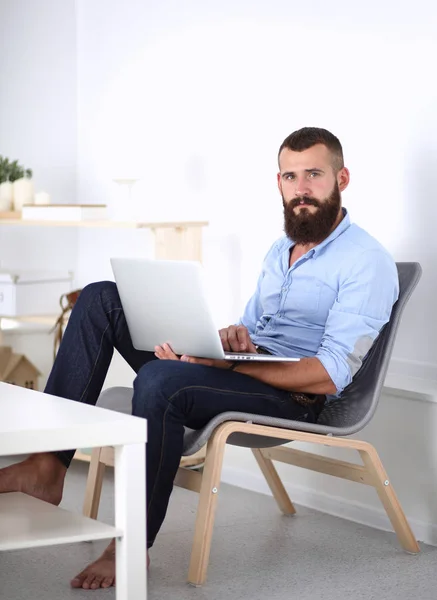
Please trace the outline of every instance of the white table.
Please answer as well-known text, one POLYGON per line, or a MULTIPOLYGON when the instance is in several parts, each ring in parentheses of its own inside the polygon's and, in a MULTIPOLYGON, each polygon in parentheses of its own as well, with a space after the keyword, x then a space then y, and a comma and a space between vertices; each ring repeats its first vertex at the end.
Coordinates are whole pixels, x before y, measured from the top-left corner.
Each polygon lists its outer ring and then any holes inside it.
POLYGON ((146 544, 145 443, 147 439, 147 425, 146 420, 2 383, 0 383, 0 456, 6 456, 87 447, 115 446, 115 526, 113 527, 51 505, 21 493, 0 494, 0 550, 10 550, 91 540, 116 538, 116 600, 146 600, 146 544))

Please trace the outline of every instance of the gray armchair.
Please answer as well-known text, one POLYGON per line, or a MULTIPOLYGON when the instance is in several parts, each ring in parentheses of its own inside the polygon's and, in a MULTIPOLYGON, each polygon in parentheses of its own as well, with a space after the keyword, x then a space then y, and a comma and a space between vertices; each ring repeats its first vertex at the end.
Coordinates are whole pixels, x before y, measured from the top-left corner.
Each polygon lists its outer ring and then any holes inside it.
MULTIPOLYGON (((218 415, 199 431, 187 430, 184 442, 184 456, 194 455, 207 443, 206 459, 202 472, 180 467, 175 480, 175 484, 200 493, 188 581, 194 585, 202 585, 206 579, 224 452, 226 443, 251 448, 253 453, 282 512, 286 514, 295 514, 295 509, 281 481, 272 461, 280 461, 375 487, 401 544, 407 552, 418 553, 420 549, 376 451, 370 443, 344 437, 361 430, 372 418, 376 410, 403 310, 421 276, 421 266, 417 263, 397 263, 400 285, 400 296, 393 309, 389 323, 383 329, 368 354, 361 368, 339 400, 326 406, 315 424, 267 417, 249 413, 227 412, 218 415), (302 441, 357 450, 364 464, 358 465, 283 446, 289 441, 302 441)), ((106 448, 93 451, 87 489, 88 506, 98 506, 102 476, 101 465, 109 462, 101 457, 106 448)), ((111 388, 102 393, 99 399, 99 406, 130 413, 132 393, 131 388, 111 388)))

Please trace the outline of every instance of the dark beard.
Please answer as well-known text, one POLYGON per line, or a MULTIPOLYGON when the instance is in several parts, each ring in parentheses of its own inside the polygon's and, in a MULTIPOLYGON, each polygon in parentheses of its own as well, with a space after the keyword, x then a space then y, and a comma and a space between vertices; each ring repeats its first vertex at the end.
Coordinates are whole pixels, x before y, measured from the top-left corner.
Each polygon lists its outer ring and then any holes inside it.
POLYGON ((341 207, 341 197, 337 181, 330 196, 323 201, 319 201, 311 197, 295 197, 286 204, 283 197, 284 215, 284 230, 287 236, 296 243, 304 245, 312 243, 319 243, 325 239, 330 234, 336 220, 341 207), (302 200, 311 205, 318 207, 317 211, 312 215, 307 208, 303 208, 296 214, 293 210, 302 200))

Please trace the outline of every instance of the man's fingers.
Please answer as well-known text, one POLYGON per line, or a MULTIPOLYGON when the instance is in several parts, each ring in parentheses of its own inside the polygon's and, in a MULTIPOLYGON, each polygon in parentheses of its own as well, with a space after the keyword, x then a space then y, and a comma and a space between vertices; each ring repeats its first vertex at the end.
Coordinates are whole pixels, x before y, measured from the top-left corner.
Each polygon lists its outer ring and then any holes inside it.
POLYGON ((239 346, 238 350, 236 351, 240 350, 245 352, 249 351, 249 348, 251 344, 251 342, 249 334, 247 328, 243 326, 238 326, 236 329, 236 336, 239 346))
POLYGON ((235 326, 232 326, 228 327, 228 340, 229 346, 231 351, 237 352, 242 350, 239 344, 240 344, 237 337, 237 327, 235 326))
POLYGON ((179 358, 173 351, 168 343, 165 343, 161 346, 155 346, 155 356, 160 359, 163 360, 179 360, 179 358))
POLYGON ((244 326, 240 326, 237 330, 237 335, 240 345, 241 351, 243 352, 256 353, 256 347, 253 343, 250 337, 248 330, 244 326))
POLYGON ((228 328, 227 328, 219 330, 219 334, 221 339, 223 349, 226 351, 231 351, 231 349, 228 338, 228 328))
POLYGON ((208 366, 212 366, 214 362, 218 362, 211 359, 205 359, 196 357, 192 357, 187 355, 182 355, 180 360, 183 362, 188 362, 194 364, 198 364, 208 366))
POLYGON ((225 351, 244 352, 255 351, 255 347, 251 341, 248 329, 243 325, 232 325, 227 328, 219 331, 220 336, 223 348, 225 351))

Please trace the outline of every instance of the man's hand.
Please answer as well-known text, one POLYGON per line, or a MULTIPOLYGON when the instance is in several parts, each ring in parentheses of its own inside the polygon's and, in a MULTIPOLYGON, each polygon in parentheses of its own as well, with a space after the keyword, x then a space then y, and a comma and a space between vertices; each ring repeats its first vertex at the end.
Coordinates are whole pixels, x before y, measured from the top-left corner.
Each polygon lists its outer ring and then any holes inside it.
POLYGON ((256 347, 252 342, 247 328, 242 325, 234 326, 236 325, 232 325, 227 328, 221 329, 219 333, 224 351, 256 353, 256 347))
POLYGON ((161 346, 155 346, 155 355, 158 359, 163 360, 180 360, 184 362, 188 362, 196 364, 201 364, 205 366, 209 366, 224 369, 228 369, 232 366, 232 361, 221 360, 192 357, 185 355, 180 357, 174 353, 172 349, 168 343, 165 343, 161 346))
POLYGON ((181 361, 196 364, 213 367, 221 369, 230 369, 233 363, 230 361, 218 359, 212 359, 200 358, 184 355, 181 357, 181 361))
POLYGON ((168 343, 165 343, 161 345, 163 346, 155 346, 155 355, 158 359, 163 360, 180 360, 180 356, 176 355, 173 351, 171 347, 168 343))
MULTIPOLYGON (((269 385, 288 391, 319 394, 336 394, 336 388, 329 375, 317 357, 303 358, 298 362, 285 363, 281 362, 269 363, 262 363, 251 361, 245 361, 238 365, 238 373, 252 377, 269 385)), ((155 346, 155 355, 162 360, 176 360, 223 369, 228 369, 233 365, 232 361, 192 357, 185 355, 180 357, 174 353, 169 344, 165 343, 161 346, 155 346)))

